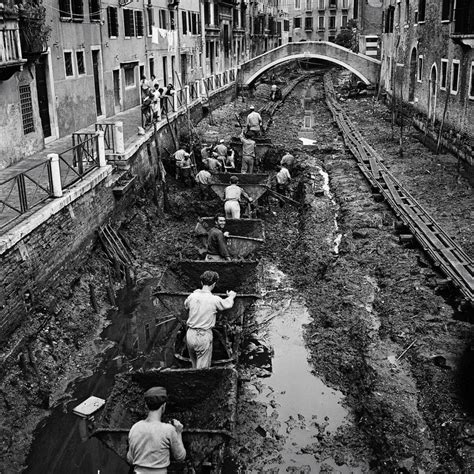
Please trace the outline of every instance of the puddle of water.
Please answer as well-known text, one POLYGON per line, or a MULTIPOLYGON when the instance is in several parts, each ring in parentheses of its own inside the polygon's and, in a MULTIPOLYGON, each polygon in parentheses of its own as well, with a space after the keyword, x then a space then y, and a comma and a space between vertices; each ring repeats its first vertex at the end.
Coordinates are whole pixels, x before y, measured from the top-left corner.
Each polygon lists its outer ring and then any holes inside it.
MULTIPOLYGON (((284 446, 280 453, 283 461, 276 463, 269 461, 264 464, 266 469, 279 469, 282 473, 289 469, 308 465, 313 473, 321 465, 312 454, 302 452, 302 448, 318 443, 317 436, 325 433, 334 434, 339 427, 344 425, 348 412, 341 404, 344 397, 342 393, 325 385, 323 381, 315 375, 308 361, 308 351, 305 346, 303 337, 305 325, 310 322, 310 315, 302 300, 288 291, 288 285, 284 274, 272 265, 267 264, 265 270, 267 295, 256 307, 255 317, 258 323, 269 321, 261 333, 263 343, 269 347, 273 353, 270 376, 248 385, 253 390, 255 400, 267 406, 267 416, 273 420, 272 426, 275 431, 272 435, 284 439, 284 446), (284 287, 286 291, 272 291, 269 287, 284 287)), ((334 465, 341 472, 354 472, 353 469, 345 471, 343 467, 334 465)), ((334 460, 325 460, 325 464, 332 464, 334 460)))
POLYGON ((123 290, 118 297, 119 310, 110 315, 111 324, 104 330, 102 337, 116 342, 116 345, 104 353, 92 376, 71 383, 67 392, 72 393, 71 400, 53 408, 50 416, 42 422, 35 432, 34 440, 27 459, 27 468, 24 472, 30 474, 65 474, 103 473, 118 474, 125 474, 129 472, 129 466, 120 458, 97 439, 88 437, 92 432, 86 421, 73 414, 73 408, 92 395, 106 399, 113 385, 115 374, 134 368, 165 365, 174 363, 174 347, 165 341, 174 340, 169 334, 178 327, 177 320, 158 327, 156 318, 159 312, 150 295, 157 280, 150 280, 138 291, 123 290))

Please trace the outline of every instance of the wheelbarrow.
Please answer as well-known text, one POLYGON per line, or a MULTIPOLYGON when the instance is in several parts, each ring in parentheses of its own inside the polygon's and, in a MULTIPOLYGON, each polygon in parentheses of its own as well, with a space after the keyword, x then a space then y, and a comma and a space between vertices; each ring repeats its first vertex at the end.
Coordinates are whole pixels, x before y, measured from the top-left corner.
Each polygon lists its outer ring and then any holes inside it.
MULTIPOLYGON (((229 232, 229 236, 226 240, 227 246, 232 257, 237 257, 244 258, 254 253, 265 241, 264 222, 259 219, 226 219, 226 227, 222 230, 229 232)), ((214 217, 206 217, 201 219, 204 228, 207 232, 214 224, 214 217)), ((206 248, 207 242, 207 234, 203 233, 197 237, 201 238, 201 243, 206 248)))
POLYGON ((144 392, 154 386, 161 386, 166 388, 168 395, 163 421, 167 422, 173 419, 179 420, 183 425, 183 442, 187 452, 186 461, 180 462, 173 461, 168 468, 169 473, 193 470, 197 473, 209 472, 210 465, 213 472, 222 472, 225 448, 235 429, 237 394, 237 372, 233 367, 212 367, 208 369, 166 369, 161 371, 155 370, 116 375, 113 389, 97 422, 92 435, 98 438, 109 448, 125 460, 128 447, 128 434, 132 424, 147 417, 147 410, 144 400, 144 392))
POLYGON ((216 193, 221 200, 225 200, 225 188, 230 185, 230 176, 236 176, 239 180, 238 184, 251 198, 255 202, 264 195, 268 188, 269 178, 269 174, 260 174, 221 173, 212 175, 211 189, 216 193))

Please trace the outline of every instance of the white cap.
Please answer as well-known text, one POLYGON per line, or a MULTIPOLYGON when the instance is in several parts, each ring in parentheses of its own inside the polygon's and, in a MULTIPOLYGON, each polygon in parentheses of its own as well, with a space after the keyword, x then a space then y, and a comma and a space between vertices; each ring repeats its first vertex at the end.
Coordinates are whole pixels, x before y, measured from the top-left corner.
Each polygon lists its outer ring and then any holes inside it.
POLYGON ((251 111, 252 110, 255 108, 252 104, 250 107, 251 111))
POLYGON ((225 141, 226 140, 222 139, 221 138, 220 143, 224 143, 225 141))

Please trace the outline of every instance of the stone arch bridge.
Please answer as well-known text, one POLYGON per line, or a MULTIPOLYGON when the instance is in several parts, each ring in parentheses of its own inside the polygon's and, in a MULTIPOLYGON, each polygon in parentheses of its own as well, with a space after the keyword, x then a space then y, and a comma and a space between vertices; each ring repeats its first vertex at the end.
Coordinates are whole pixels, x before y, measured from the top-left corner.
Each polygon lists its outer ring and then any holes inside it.
POLYGON ((375 84, 379 81, 380 61, 361 54, 352 52, 348 49, 330 42, 320 41, 305 41, 303 42, 291 42, 269 51, 242 64, 239 69, 237 79, 238 83, 244 86, 250 84, 266 71, 277 65, 294 60, 311 58, 323 60, 339 65, 349 70, 356 75, 366 84, 375 84))

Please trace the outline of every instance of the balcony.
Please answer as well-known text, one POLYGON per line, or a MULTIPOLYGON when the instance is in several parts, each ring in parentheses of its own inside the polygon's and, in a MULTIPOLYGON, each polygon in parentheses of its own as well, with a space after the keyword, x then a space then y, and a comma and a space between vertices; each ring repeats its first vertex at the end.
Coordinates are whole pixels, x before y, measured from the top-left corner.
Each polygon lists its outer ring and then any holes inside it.
POLYGON ((16 7, 7 5, 0 4, 0 17, 1 21, 0 32, 0 81, 7 81, 16 71, 21 71, 26 60, 22 56, 19 32, 18 11, 16 7))

